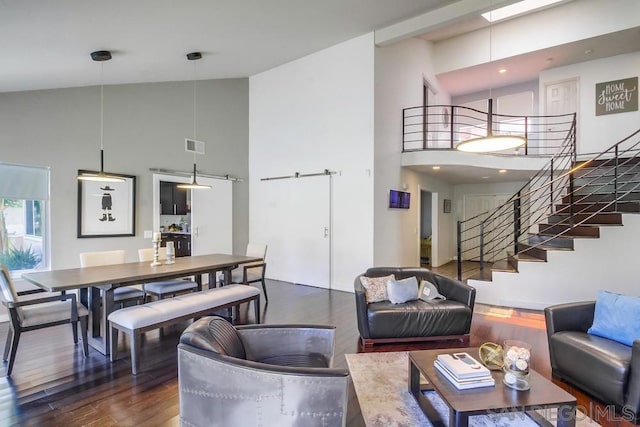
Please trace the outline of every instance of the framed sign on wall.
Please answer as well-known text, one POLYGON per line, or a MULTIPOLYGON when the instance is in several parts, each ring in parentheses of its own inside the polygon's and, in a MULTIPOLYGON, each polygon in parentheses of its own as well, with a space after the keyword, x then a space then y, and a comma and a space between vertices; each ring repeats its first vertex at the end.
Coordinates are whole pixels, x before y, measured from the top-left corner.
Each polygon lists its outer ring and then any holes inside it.
MULTIPOLYGON (((109 175, 116 176, 124 179, 124 182, 103 182, 79 180, 78 186, 77 238, 104 237, 122 237, 135 235, 135 207, 136 177, 134 176, 109 173, 109 175)), ((93 172, 80 170, 78 174, 93 172)))
POLYGON ((638 77, 634 77, 612 81, 599 83, 596 84, 596 102, 595 106, 596 112, 596 116, 629 112, 638 110, 638 77))

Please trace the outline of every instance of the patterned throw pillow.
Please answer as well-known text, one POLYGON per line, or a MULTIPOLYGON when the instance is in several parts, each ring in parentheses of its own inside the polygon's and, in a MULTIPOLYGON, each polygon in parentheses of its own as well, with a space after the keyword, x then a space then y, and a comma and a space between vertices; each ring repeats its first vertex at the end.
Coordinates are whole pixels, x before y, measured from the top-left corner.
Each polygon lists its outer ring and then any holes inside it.
POLYGON ((392 275, 380 277, 373 277, 373 278, 362 276, 360 278, 362 286, 365 288, 365 295, 367 303, 383 301, 388 299, 387 294, 387 285, 390 280, 395 280, 395 277, 392 273, 392 275))

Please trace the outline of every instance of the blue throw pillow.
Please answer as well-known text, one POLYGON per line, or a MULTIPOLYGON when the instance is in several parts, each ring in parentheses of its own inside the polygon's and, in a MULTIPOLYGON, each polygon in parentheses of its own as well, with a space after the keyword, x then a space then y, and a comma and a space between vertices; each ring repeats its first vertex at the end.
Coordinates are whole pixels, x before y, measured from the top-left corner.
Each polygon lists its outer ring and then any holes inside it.
POLYGON ((617 294, 606 291, 599 291, 596 301, 593 324, 586 333, 610 339, 627 345, 632 347, 634 339, 640 339, 640 297, 617 294))
POLYGON ((401 280, 390 280, 387 284, 387 293, 389 301, 395 304, 404 303, 411 300, 416 300, 418 297, 418 283, 416 277, 411 277, 401 280))

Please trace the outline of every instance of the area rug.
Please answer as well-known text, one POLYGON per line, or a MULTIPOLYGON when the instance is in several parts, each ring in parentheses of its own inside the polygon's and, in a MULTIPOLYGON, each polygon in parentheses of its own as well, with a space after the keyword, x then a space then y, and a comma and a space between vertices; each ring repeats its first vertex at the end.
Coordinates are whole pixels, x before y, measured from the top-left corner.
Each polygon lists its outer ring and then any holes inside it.
MULTIPOLYGON (((345 355, 365 424, 372 427, 428 426, 432 425, 426 417, 412 395, 408 392, 408 357, 406 352, 388 352, 386 353, 372 353, 350 354, 345 355)), ((469 425, 474 427, 539 426, 533 420, 521 413, 480 415, 469 417, 469 425)), ((448 408, 435 392, 425 392, 425 396, 429 399, 446 426, 448 424, 449 412, 448 408)), ((576 427, 591 427, 600 426, 582 412, 577 411, 576 422, 576 427)), ((544 417, 551 421, 555 426, 555 409, 537 411, 544 417)))

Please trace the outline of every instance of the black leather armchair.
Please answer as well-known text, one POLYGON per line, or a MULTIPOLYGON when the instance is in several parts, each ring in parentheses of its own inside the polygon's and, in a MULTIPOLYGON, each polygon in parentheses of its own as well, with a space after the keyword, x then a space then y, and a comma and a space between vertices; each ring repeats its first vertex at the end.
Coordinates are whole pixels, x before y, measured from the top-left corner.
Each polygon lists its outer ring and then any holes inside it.
POLYGON ((314 426, 345 426, 347 417, 348 387, 350 378, 347 370, 331 368, 334 350, 335 328, 328 326, 306 325, 251 325, 235 327, 220 317, 205 317, 193 323, 182 334, 178 348, 178 370, 181 424, 192 426, 291 426, 295 425, 314 426))
POLYGON ((356 277, 354 284, 358 327, 363 345, 369 347, 377 343, 384 343, 409 341, 456 340, 468 342, 475 299, 475 288, 460 282, 432 272, 423 268, 401 268, 375 267, 356 277), (434 284, 438 289, 439 293, 445 296, 447 300, 415 300, 400 304, 394 304, 388 301, 366 303, 365 290, 360 281, 360 276, 373 277, 387 276, 394 273, 396 280, 416 276, 418 283, 424 279, 434 284))
POLYGON ((606 404, 613 404, 625 419, 638 423, 640 408, 640 340, 635 340, 631 347, 606 338, 587 334, 587 330, 593 323, 595 307, 594 301, 554 305, 544 309, 552 373, 553 377, 570 383, 606 404))

